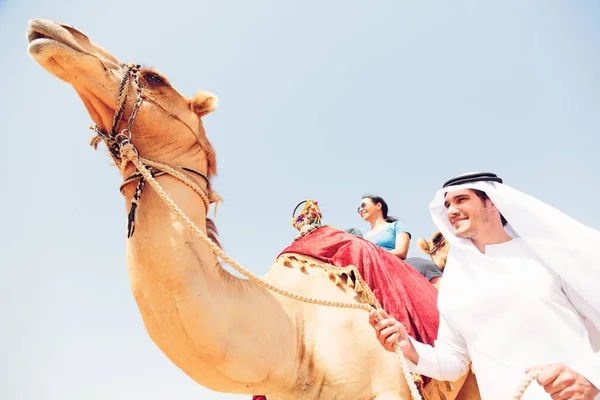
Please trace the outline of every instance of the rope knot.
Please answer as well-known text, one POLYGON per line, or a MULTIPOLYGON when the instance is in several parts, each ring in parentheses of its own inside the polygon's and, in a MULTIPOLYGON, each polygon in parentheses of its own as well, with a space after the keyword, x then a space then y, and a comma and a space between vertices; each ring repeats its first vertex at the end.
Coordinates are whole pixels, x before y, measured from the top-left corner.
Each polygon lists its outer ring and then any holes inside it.
POLYGON ((211 205, 212 203, 223 204, 223 199, 217 192, 213 191, 211 191, 209 195, 209 198, 211 205))
POLYGON ((94 135, 90 141, 89 145, 93 147, 95 151, 96 149, 97 151, 98 144, 104 139, 98 135, 94 135))
MULTIPOLYGON (((213 213, 216 217, 217 210, 217 206, 218 208, 219 204, 223 204, 224 202, 223 198, 217 193, 215 191, 211 191, 209 194, 209 204, 215 204, 214 211, 213 209, 213 213)), ((207 212, 208 214, 208 209, 207 212)))
POLYGON ((120 149, 121 155, 123 159, 133 160, 138 158, 139 156, 137 149, 133 145, 130 141, 126 140, 125 139, 122 143, 121 141, 120 149))

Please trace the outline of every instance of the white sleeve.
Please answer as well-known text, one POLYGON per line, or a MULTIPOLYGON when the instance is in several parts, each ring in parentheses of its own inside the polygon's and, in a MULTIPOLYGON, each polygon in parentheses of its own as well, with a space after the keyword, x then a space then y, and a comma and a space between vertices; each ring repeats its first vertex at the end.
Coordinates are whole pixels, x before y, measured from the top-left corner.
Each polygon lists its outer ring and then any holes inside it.
POLYGON ((438 336, 434 343, 434 346, 423 344, 410 338, 419 356, 419 360, 417 365, 407 360, 410 368, 412 372, 424 375, 440 381, 455 381, 462 377, 468 370, 470 362, 470 357, 464 340, 461 334, 450 327, 447 321, 440 314, 440 324, 438 330, 438 336))
MULTIPOLYGON (((568 298, 583 317, 587 328, 592 346, 597 351, 600 349, 600 309, 598 304, 593 305, 572 289, 563 280, 563 288, 568 298)), ((600 351, 591 354, 587 357, 575 365, 568 366, 582 375, 595 386, 600 389, 600 351)))

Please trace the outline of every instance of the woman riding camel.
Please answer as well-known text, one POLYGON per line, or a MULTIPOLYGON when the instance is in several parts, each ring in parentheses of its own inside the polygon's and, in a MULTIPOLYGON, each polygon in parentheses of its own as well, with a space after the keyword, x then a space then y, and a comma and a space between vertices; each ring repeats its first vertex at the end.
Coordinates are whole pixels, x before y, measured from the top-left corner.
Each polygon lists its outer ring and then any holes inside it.
POLYGON ((371 224, 371 230, 362 236, 367 240, 388 251, 407 263, 419 272, 437 288, 440 279, 442 275, 442 271, 431 261, 416 257, 407 258, 410 244, 411 235, 407 230, 403 222, 395 218, 388 215, 388 206, 384 199, 378 196, 370 195, 362 198, 358 208, 358 212, 362 219, 371 224))

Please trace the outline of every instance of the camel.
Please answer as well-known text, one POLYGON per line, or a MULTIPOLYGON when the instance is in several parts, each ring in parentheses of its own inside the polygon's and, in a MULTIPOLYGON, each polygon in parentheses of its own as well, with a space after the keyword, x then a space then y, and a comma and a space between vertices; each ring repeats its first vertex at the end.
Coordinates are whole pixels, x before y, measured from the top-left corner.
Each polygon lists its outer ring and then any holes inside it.
MULTIPOLYGON (((436 231, 429 241, 421 238, 417 241, 418 246, 421 251, 429 255, 434 263, 443 271, 445 267, 450 246, 449 242, 445 238, 439 231, 436 231)), ((478 399, 478 390, 475 376, 472 370, 466 377, 462 377, 466 380, 460 388, 459 397, 478 399)), ((438 286, 443 279, 443 276, 438 282, 438 286)))
MULTIPOLYGON (((216 226, 207 217, 210 204, 218 200, 212 190, 211 177, 217 173, 215 152, 206 135, 201 119, 217 109, 217 97, 203 90, 188 98, 176 91, 165 76, 154 70, 125 64, 74 27, 39 19, 30 21, 27 33, 29 54, 48 72, 74 88, 97 127, 93 145, 104 139, 124 181, 121 190, 130 218, 126 251, 126 263, 132 291, 145 327, 151 339, 169 360, 200 385, 218 392, 241 394, 267 393, 269 400, 306 399, 360 399, 393 400, 410 398, 408 382, 402 377, 397 356, 384 350, 377 340, 364 310, 331 308, 297 301, 274 293, 254 281, 235 277, 223 269, 214 252, 187 227, 154 187, 144 186, 132 162, 136 154, 163 170, 170 168, 175 172, 155 175, 159 184, 201 232, 216 240, 216 226)), ((279 257, 263 278, 267 282, 304 296, 348 303, 359 303, 357 291, 348 285, 336 285, 325 271, 312 261, 279 257)), ((448 399, 457 397, 448 390, 448 399)))
POLYGON ((446 261, 450 246, 449 243, 439 231, 436 231, 432 236, 430 241, 420 238, 417 243, 420 250, 425 253, 429 255, 434 263, 443 271, 445 267, 446 261))

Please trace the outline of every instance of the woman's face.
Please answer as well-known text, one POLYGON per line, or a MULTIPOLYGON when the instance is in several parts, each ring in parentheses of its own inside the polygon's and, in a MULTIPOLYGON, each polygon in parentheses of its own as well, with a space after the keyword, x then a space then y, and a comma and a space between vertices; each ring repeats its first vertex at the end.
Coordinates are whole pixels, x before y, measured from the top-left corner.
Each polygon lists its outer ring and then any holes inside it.
POLYGON ((381 204, 374 204, 370 198, 363 198, 358 208, 358 212, 360 216, 364 221, 368 221, 379 214, 381 208, 381 204))

